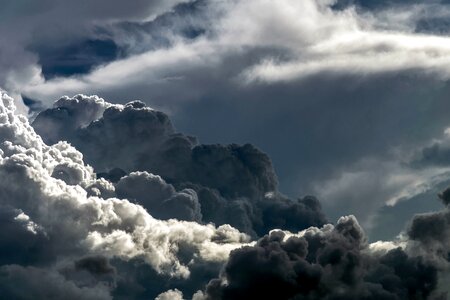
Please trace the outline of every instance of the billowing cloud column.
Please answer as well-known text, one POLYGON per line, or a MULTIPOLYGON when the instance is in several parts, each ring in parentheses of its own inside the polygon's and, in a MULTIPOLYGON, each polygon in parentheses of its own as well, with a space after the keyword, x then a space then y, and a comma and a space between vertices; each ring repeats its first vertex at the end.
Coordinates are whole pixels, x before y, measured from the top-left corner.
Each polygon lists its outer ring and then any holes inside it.
POLYGON ((65 291, 64 285, 70 285, 75 298, 100 299, 100 294, 107 296, 110 292, 103 282, 95 280, 88 285, 97 291, 90 291, 75 274, 73 280, 68 274, 83 269, 95 279, 98 268, 90 268, 90 264, 83 263, 83 258, 95 255, 124 261, 139 260, 149 265, 157 273, 186 278, 190 276, 190 268, 199 263, 226 261, 230 250, 239 247, 248 241, 247 236, 228 225, 217 227, 172 219, 165 221, 155 219, 141 206, 124 199, 111 198, 105 199, 101 195, 115 192, 113 185, 102 178, 97 180, 92 168, 84 164, 82 154, 64 141, 51 146, 46 145, 29 124, 25 117, 16 115, 13 100, 2 92, 0 104, 0 223, 4 224, 0 230, 0 248, 2 264, 0 275, 0 289, 7 295, 20 298, 21 291, 14 288, 14 281, 30 288, 29 295, 47 295, 42 289, 51 289, 53 284, 59 286, 51 292, 65 291), (96 190, 97 196, 89 196, 96 190), (182 252, 183 262, 179 257, 182 252))

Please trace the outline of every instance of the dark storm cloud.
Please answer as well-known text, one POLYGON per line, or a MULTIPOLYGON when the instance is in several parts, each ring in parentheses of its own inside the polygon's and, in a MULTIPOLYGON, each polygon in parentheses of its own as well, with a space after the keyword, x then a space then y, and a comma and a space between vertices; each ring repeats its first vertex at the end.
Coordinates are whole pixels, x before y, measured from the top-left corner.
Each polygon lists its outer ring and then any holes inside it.
POLYGON ((78 270, 85 270, 90 273, 95 275, 99 275, 112 274, 116 272, 115 268, 111 265, 109 261, 106 257, 98 256, 89 256, 91 257, 86 257, 82 258, 75 262, 75 268, 78 270))
POLYGON ((406 254, 400 247, 377 255, 369 252, 364 233, 353 217, 342 217, 334 227, 330 225, 321 229, 310 229, 300 236, 287 236, 281 232, 275 231, 259 240, 255 246, 238 249, 232 252, 223 272, 223 279, 212 280, 206 288, 206 299, 247 299, 251 298, 266 299, 430 299, 438 284, 438 268, 421 256, 412 257, 406 254))
POLYGON ((422 214, 417 216, 413 219, 409 233, 412 239, 421 241, 427 243, 431 243, 432 241, 447 242, 448 237, 448 233, 449 217, 448 212, 443 212, 439 213, 434 213, 422 214))
POLYGON ((198 145, 196 139, 176 132, 168 116, 161 112, 150 109, 141 102, 135 101, 122 106, 110 104, 94 96, 88 97, 79 95, 72 98, 62 98, 56 102, 54 108, 40 112, 32 125, 47 143, 54 143, 60 140, 67 140, 83 152, 84 158, 98 173, 107 172, 102 177, 115 179, 116 195, 122 198, 134 199, 143 205, 157 217, 163 219, 175 218, 232 225, 248 233, 261 235, 273 228, 280 228, 294 231, 304 229, 312 225, 319 226, 325 222, 319 203, 314 197, 292 200, 280 194, 277 190, 277 179, 269 157, 250 144, 240 146, 235 144, 227 145, 198 145), (133 173, 122 178, 127 172, 146 171, 162 176, 156 176, 146 173, 133 173))
POLYGON ((183 292, 184 296, 183 299, 191 299, 191 296, 197 292, 200 288, 205 286, 212 278, 216 277, 222 267, 222 263, 209 263, 199 264, 191 268, 191 275, 187 278, 177 278, 161 275, 147 265, 142 264, 139 260, 135 259, 129 262, 119 261, 116 260, 111 263, 118 269, 118 276, 116 276, 116 286, 112 293, 113 298, 121 300, 134 299, 155 299, 155 297, 165 291, 172 289, 177 289, 183 292))
POLYGON ((20 299, 24 300, 41 299, 63 299, 74 300, 78 299, 97 300, 103 300, 112 299, 107 286, 101 284, 91 287, 90 286, 80 287, 74 284, 73 281, 67 280, 58 272, 45 269, 41 269, 33 267, 25 267, 17 265, 4 265, 0 267, 0 294, 6 299, 20 299))
POLYGON ((444 204, 448 206, 450 203, 450 188, 448 188, 443 191, 443 192, 439 194, 439 198, 441 199, 444 204))
POLYGON ((411 163, 412 166, 422 168, 420 167, 435 166, 446 166, 450 165, 450 145, 441 141, 433 143, 432 145, 423 148, 417 155, 417 156, 411 163))
POLYGON ((441 211, 416 215, 412 220, 407 234, 414 240, 417 240, 432 248, 437 244, 443 251, 448 251, 448 247, 450 246, 450 212, 447 206, 450 204, 449 197, 450 190, 448 188, 438 195, 446 207, 447 208, 441 211))
MULTIPOLYGON (((310 228, 296 235, 284 232, 274 231, 260 239, 255 246, 248 246, 232 251, 220 277, 211 281, 206 288, 204 299, 247 299, 252 296, 261 299, 447 299, 448 293, 447 275, 449 268, 450 234, 450 217, 448 207, 436 212, 416 215, 410 222, 406 236, 398 243, 387 243, 379 242, 368 245, 366 236, 354 217, 341 217, 335 226, 327 225, 320 229, 310 228)), ((439 197, 446 199, 447 189, 439 197)))
POLYGON ((190 189, 186 189, 176 192, 174 187, 166 182, 159 176, 147 173, 136 172, 123 177, 120 180, 115 186, 117 196, 121 198, 133 199, 142 205, 151 212, 153 216, 159 219, 166 219, 175 218, 181 220, 195 221, 200 222, 202 219, 200 204, 196 192, 190 189))
POLYGON ((42 232, 36 231, 30 231, 33 227, 28 228, 30 225, 25 217, 21 220, 17 216, 21 214, 21 212, 11 207, 2 205, 0 208, 0 225, 2 229, 0 232, 0 265, 17 264, 30 265, 39 261, 42 262, 51 260, 51 257, 54 253, 52 245, 49 244, 47 238, 42 232))

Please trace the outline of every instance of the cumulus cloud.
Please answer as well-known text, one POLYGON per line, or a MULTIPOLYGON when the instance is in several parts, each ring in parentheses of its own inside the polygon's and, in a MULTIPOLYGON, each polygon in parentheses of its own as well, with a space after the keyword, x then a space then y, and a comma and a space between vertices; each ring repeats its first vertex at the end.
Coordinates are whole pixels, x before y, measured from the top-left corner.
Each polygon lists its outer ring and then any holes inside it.
POLYGON ((229 224, 252 235, 262 235, 271 229, 301 230, 313 225, 318 227, 325 222, 320 205, 314 197, 310 197, 294 200, 284 196, 278 191, 276 174, 268 156, 250 144, 242 145, 200 145, 195 138, 177 132, 166 114, 152 109, 141 102, 135 101, 122 105, 114 105, 94 96, 79 95, 72 98, 65 97, 55 102, 54 108, 43 111, 38 115, 33 123, 35 129, 47 143, 54 143, 60 140, 67 140, 83 153, 84 160, 94 167, 95 171, 105 178, 115 182, 116 195, 121 198, 133 199, 145 207, 155 216, 162 219, 176 218, 208 223, 229 224))
POLYGON ((170 290, 163 293, 159 295, 154 299, 156 300, 172 300, 170 299, 177 300, 183 300, 183 295, 180 291, 175 289, 176 290, 170 290))
MULTIPOLYGON (((2 93, 0 105, 0 131, 1 141, 0 150, 1 203, 2 211, 0 221, 11 231, 2 235, 3 269, 5 294, 20 298, 23 290, 10 290, 15 285, 7 280, 25 281, 31 286, 29 295, 37 297, 57 297, 67 284, 73 292, 75 298, 109 299, 111 290, 102 286, 99 291, 96 284, 91 290, 69 279, 74 274, 66 270, 65 261, 75 260, 73 269, 79 272, 84 270, 95 277, 113 271, 106 258, 126 261, 136 259, 146 264, 158 274, 185 278, 189 277, 190 269, 197 263, 215 263, 227 260, 229 251, 249 241, 248 236, 227 225, 217 227, 173 219, 165 221, 155 219, 141 206, 124 199, 110 198, 99 198, 100 194, 89 196, 93 189, 114 192, 114 187, 104 179, 97 180, 92 168, 84 164, 81 153, 63 141, 51 146, 46 145, 29 124, 26 118, 16 114, 12 98, 2 93), (25 269, 21 266, 13 266, 22 263, 29 265, 47 265, 53 269, 25 269), (180 252, 184 258, 180 261, 180 252), (47 288, 54 292, 47 292, 47 288)), ((173 192, 174 202, 179 201, 185 194, 173 192)))
POLYGON ((196 192, 190 189, 186 189, 176 192, 175 188, 171 185, 166 183, 160 176, 155 175, 144 172, 135 172, 123 177, 122 177, 115 187, 117 196, 121 198, 133 199, 145 207, 151 212, 153 216, 159 219, 166 219, 175 218, 181 220, 195 221, 200 222, 202 218, 200 204, 196 192))
POLYGON ((209 282, 205 289, 204 299, 246 299, 253 297, 265 299, 448 299, 448 283, 450 239, 449 231, 448 188, 439 195, 446 207, 439 211, 416 215, 412 218, 404 235, 392 241, 379 241, 369 244, 363 230, 353 216, 341 217, 335 226, 328 224, 319 229, 313 227, 295 234, 290 232, 274 230, 259 240, 255 245, 247 246, 232 251, 220 277, 209 282))
POLYGON ((440 267, 426 255, 418 255, 406 247, 402 248, 399 244, 379 243, 372 245, 368 244, 364 233, 354 217, 341 217, 335 226, 327 225, 322 228, 312 228, 295 235, 274 231, 258 241, 256 245, 241 248, 233 251, 223 271, 222 277, 211 281, 206 288, 206 299, 246 299, 253 297, 264 299, 433 299, 445 299, 445 295, 438 290, 440 267))
POLYGON ((419 241, 425 245, 427 249, 432 249, 438 252, 442 252, 445 256, 450 246, 449 217, 450 217, 448 207, 448 199, 444 197, 448 194, 448 189, 441 194, 441 196, 446 207, 447 208, 442 211, 416 215, 412 220, 407 234, 414 240, 419 241))

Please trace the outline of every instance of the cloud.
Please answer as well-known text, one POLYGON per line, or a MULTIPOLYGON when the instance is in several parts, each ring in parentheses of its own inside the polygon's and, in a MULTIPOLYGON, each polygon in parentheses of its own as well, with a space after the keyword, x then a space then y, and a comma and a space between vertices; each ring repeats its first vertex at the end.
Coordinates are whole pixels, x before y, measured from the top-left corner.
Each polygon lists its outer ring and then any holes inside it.
MULTIPOLYGON (((416 71, 423 74, 432 74, 444 79, 448 78, 447 55, 450 43, 446 37, 431 34, 418 34, 414 32, 416 24, 430 15, 435 16, 437 12, 448 16, 448 9, 444 4, 415 5, 409 14, 402 14, 403 18, 393 18, 403 7, 388 8, 381 12, 356 9, 353 5, 339 10, 332 9, 336 1, 301 1, 284 0, 276 3, 268 1, 226 1, 219 4, 199 1, 187 13, 198 14, 207 21, 193 23, 202 34, 192 40, 184 36, 173 21, 173 28, 162 26, 169 44, 156 49, 145 42, 160 34, 157 30, 131 30, 129 41, 140 37, 137 48, 142 49, 138 54, 102 66, 79 78, 58 78, 29 87, 24 92, 41 100, 53 99, 63 93, 75 94, 83 91, 93 93, 116 89, 118 84, 130 86, 142 86, 143 81, 162 86, 171 85, 169 78, 178 78, 183 81, 191 69, 211 71, 211 67, 226 69, 224 64, 229 56, 242 57, 258 49, 267 49, 258 53, 257 59, 243 60, 243 64, 235 65, 230 75, 236 79, 243 79, 246 83, 287 81, 319 74, 334 76, 341 74, 356 74, 365 75, 406 71, 416 71)), ((177 13, 187 29, 192 28, 192 20, 189 24, 185 15, 177 13)))
POLYGON ((63 298, 73 300, 78 299, 103 300, 112 299, 109 288, 100 284, 92 287, 82 287, 78 286, 71 281, 66 280, 62 275, 57 272, 50 270, 31 267, 24 267, 17 265, 4 265, 0 267, 0 290, 3 297, 10 299, 59 299, 63 298))
POLYGON ((335 1, 261 1, 223 1, 219 2, 195 1, 145 23, 123 23, 103 28, 125 53, 120 59, 97 67, 87 74, 54 79, 24 88, 23 93, 48 105, 61 94, 98 93, 112 102, 125 103, 133 99, 142 99, 153 107, 167 112, 177 127, 194 134, 208 143, 225 142, 252 143, 271 155, 283 189, 290 196, 313 194, 324 200, 324 209, 335 217, 351 212, 355 214, 364 226, 370 224, 377 209, 387 201, 393 203, 426 188, 428 178, 437 174, 405 177, 406 170, 397 157, 391 154, 392 148, 400 146, 415 148, 449 125, 445 113, 447 109, 447 67, 448 38, 442 28, 426 30, 422 27, 448 15, 448 5, 444 3, 408 3, 407 10, 401 1, 374 5, 366 2, 337 8, 335 1), (352 194, 346 186, 334 194, 323 189, 350 177, 358 179, 358 191, 352 194), (364 169, 360 165, 370 159, 374 164, 364 169), (367 198, 371 211, 358 198, 367 198), (379 196, 372 191, 380 189, 386 192, 379 196), (406 180, 407 192, 399 185, 406 180), (383 170, 375 170, 381 164, 383 170), (287 134, 289 139, 281 138, 287 134))
MULTIPOLYGON (((419 169, 413 168, 406 163, 408 154, 400 151, 404 158, 398 157, 383 161, 379 158, 366 159, 355 163, 334 178, 317 183, 314 187, 315 194, 320 198, 327 209, 327 213, 336 218, 350 208, 352 213, 356 214, 361 219, 365 229, 370 231, 374 226, 383 225, 379 217, 384 217, 380 215, 379 207, 393 207, 402 202, 409 201, 413 198, 422 195, 429 197, 427 193, 448 180, 450 170, 446 167, 430 167, 419 169), (350 189, 352 193, 348 194, 350 189)), ((403 224, 394 230, 401 231, 403 224)))
POLYGON ((441 205, 440 201, 435 201, 438 199, 437 195, 441 192, 446 189, 450 182, 447 180, 432 187, 427 191, 407 199, 401 201, 394 205, 385 205, 377 211, 372 221, 373 227, 366 231, 371 241, 386 240, 391 240, 396 238, 400 234, 398 233, 406 230, 411 219, 418 213, 432 212, 441 209, 441 205))
POLYGON ((134 21, 134 22, 151 20, 169 11, 178 4, 189 2, 184 0, 156 1, 136 1, 130 5, 125 5, 120 1, 98 1, 94 3, 90 1, 61 1, 47 0, 37 6, 33 1, 21 1, 20 3, 8 0, 1 0, 0 4, 2 8, 0 27, 1 56, 0 65, 2 72, 0 76, 0 86, 16 97, 22 112, 26 112, 26 107, 20 102, 22 90, 26 85, 41 83, 45 81, 42 71, 42 65, 46 59, 42 59, 51 44, 53 48, 63 49, 87 40, 108 40, 107 34, 98 29, 104 26, 108 26, 117 22, 134 21))
MULTIPOLYGON (((328 224, 320 228, 312 227, 296 234, 274 230, 259 240, 255 245, 247 246, 232 251, 220 277, 209 282, 205 289, 204 299, 246 299, 250 297, 286 299, 427 299, 446 299, 449 291, 446 282, 448 280, 450 239, 449 209, 446 207, 439 211, 415 215, 410 222, 406 234, 390 242, 379 241, 369 244, 366 235, 353 216, 341 217, 335 226, 328 224)), ((439 195, 447 207, 446 196, 448 189, 439 195)))
MULTIPOLYGON (((89 12, 82 11, 77 3, 62 5, 47 0, 40 9, 5 2, 1 20, 9 23, 2 35, 0 83, 20 99, 20 92, 47 105, 62 94, 97 93, 122 104, 138 97, 171 114, 172 121, 185 132, 192 132, 208 143, 227 142, 251 143, 258 146, 228 146, 200 145, 193 138, 178 133, 164 116, 138 102, 122 105, 109 104, 97 97, 84 101, 62 100, 34 125, 44 141, 50 144, 55 160, 44 159, 46 176, 74 194, 87 193, 80 198, 116 199, 107 202, 115 211, 127 197, 131 208, 137 202, 167 222, 172 217, 206 223, 228 224, 255 237, 265 235, 269 229, 281 228, 295 232, 311 225, 321 227, 325 220, 316 200, 311 197, 292 199, 279 193, 278 188, 291 195, 315 194, 324 200, 325 211, 333 211, 331 219, 350 212, 355 213, 363 226, 383 220, 374 215, 386 201, 391 205, 431 191, 448 180, 445 139, 438 136, 448 125, 448 75, 447 60, 448 6, 445 1, 422 4, 399 1, 379 2, 353 1, 351 6, 333 1, 283 1, 275 3, 268 1, 197 1, 167 13, 175 2, 154 4, 150 9, 145 2, 124 8, 120 3, 107 8, 88 3, 89 12), (111 41, 124 55, 117 61, 102 60, 84 75, 46 79, 42 75, 46 47, 68 49, 92 39, 111 41), (123 176, 142 182, 142 194, 131 194, 132 190, 122 185, 123 194, 118 196, 118 183, 123 176), (271 163, 253 164, 250 158, 265 162, 265 156, 257 148, 269 153, 279 174, 280 188, 271 163), (158 198, 144 195, 150 181, 163 190, 158 198), (139 111, 154 123, 128 125, 139 111), (142 145, 138 132, 143 127, 142 136, 160 131, 148 145, 142 145), (415 165, 408 160, 411 149, 419 149, 415 165), (83 157, 69 145, 58 140, 68 140, 83 153, 83 157), (440 138, 429 143, 430 137, 440 138), (138 170, 147 172, 136 176, 138 170)), ((74 244, 71 240, 43 245, 49 238, 48 226, 41 225, 42 214, 32 215, 36 208, 30 200, 23 208, 3 202, 0 222, 16 235, 5 234, 0 249, 5 264, 30 264, 39 261, 52 266, 54 254, 69 251, 74 244)), ((14 181, 32 183, 20 174, 14 164, 24 157, 8 160, 5 185, 12 189, 14 181)), ((424 237, 431 224, 445 224, 445 213, 417 221, 417 241, 424 237)), ((198 266, 189 265, 191 251, 183 248, 175 256, 193 274, 198 266)), ((138 290, 151 290, 136 270, 130 280, 138 290)), ((23 150, 6 144, 2 148, 8 158, 23 150)), ((25 147, 26 156, 40 157, 42 152, 28 150, 42 144, 33 142, 33 146, 25 147)), ((51 195, 60 188, 37 183, 33 189, 47 188, 51 195)), ((26 191, 16 190, 9 195, 21 194, 21 200, 32 199, 26 191)), ((115 248, 102 239, 98 251, 115 248)), ((169 284, 146 298, 177 287, 169 284)), ((85 248, 80 247, 73 256, 86 257, 85 248)), ((142 263, 141 257, 131 255, 133 263, 142 263)), ((61 227, 61 232, 78 227, 71 225, 61 227)), ((179 287, 187 297, 194 291, 179 287)), ((36 166, 36 161, 27 159, 25 165, 36 166)), ((4 131, 8 140, 14 133, 4 131)), ((25 136, 20 143, 33 140, 25 136)), ((123 289, 124 280, 116 283, 123 289)), ((143 264, 154 271, 154 265, 143 264)), ((205 264, 221 264, 219 260, 205 264)), ((429 212, 431 206, 420 209, 429 212)))
MULTIPOLYGON (((444 251, 450 248, 450 235, 448 202, 443 200, 446 209, 436 212, 416 215, 412 220, 407 234, 414 240, 419 241, 429 249, 444 251), (436 249, 437 246, 440 249, 436 249)), ((443 199, 445 199, 445 195, 449 192, 446 190, 441 194, 443 199)))
POLYGON ((232 252, 223 272, 222 277, 211 281, 206 288, 206 299, 247 299, 251 297, 266 299, 423 299, 444 299, 445 295, 438 292, 438 279, 440 268, 426 257, 400 247, 368 244, 364 233, 354 217, 350 216, 340 218, 335 226, 327 225, 322 228, 312 228, 295 235, 274 231, 258 241, 256 245, 241 248, 232 252))
MULTIPOLYGON (((374 214, 370 225, 365 228, 370 230, 370 238, 391 238, 397 235, 400 230, 404 230, 406 224, 416 213, 436 211, 438 203, 430 202, 429 198, 435 198, 438 194, 442 202, 446 205, 446 188, 449 183, 449 172, 446 154, 448 146, 448 134, 446 129, 443 133, 411 149, 398 151, 401 156, 395 161, 391 162, 388 170, 381 171, 387 175, 374 176, 366 180, 365 177, 381 170, 379 162, 377 168, 368 166, 362 169, 375 171, 354 172, 356 181, 349 180, 346 185, 344 180, 332 181, 322 189, 322 193, 336 191, 342 194, 342 200, 337 202, 344 203, 345 191, 355 186, 360 186, 357 190, 371 191, 364 187, 364 183, 371 183, 376 187, 372 190, 385 205, 374 214), (381 185, 373 184, 381 179, 381 185)), ((331 197, 325 197, 318 188, 318 194, 325 200, 331 197)), ((360 194, 355 200, 367 198, 360 194)), ((358 207, 353 203, 351 207, 358 207)))
MULTIPOLYGON (((115 188, 104 179, 97 179, 91 167, 84 164, 81 153, 63 141, 51 146, 44 144, 40 136, 35 133, 25 117, 16 114, 12 98, 2 93, 0 105, 1 138, 0 151, 1 203, 2 211, 0 220, 9 230, 7 234, 2 234, 2 245, 5 292, 20 298, 20 291, 10 289, 15 285, 9 281, 17 275, 18 282, 26 281, 31 286, 29 296, 44 297, 47 288, 55 290, 48 295, 57 297, 59 291, 67 284, 78 299, 85 292, 88 299, 92 293, 100 293, 98 297, 108 299, 111 287, 91 290, 83 288, 83 281, 77 284, 76 272, 86 271, 95 277, 114 270, 105 259, 117 259, 125 262, 134 259, 147 265, 159 275, 187 278, 196 264, 220 263, 227 259, 229 251, 249 241, 249 237, 228 225, 218 227, 173 219, 165 221, 155 219, 141 206, 123 199, 88 196, 94 185, 100 193, 100 188, 113 193, 115 188), (67 262, 74 261, 74 272, 67 273, 67 262), (12 265, 21 263, 39 268, 24 269, 20 264, 17 268, 12 265), (69 276, 75 276, 75 280, 70 280, 69 276), (46 280, 53 283, 45 284, 46 280)), ((93 280, 96 286, 99 280, 93 280)), ((178 200, 180 195, 174 195, 178 200)))
POLYGON ((420 149, 416 150, 413 157, 409 163, 413 167, 420 169, 432 167, 445 167, 449 165, 450 159, 450 133, 449 128, 444 129, 444 134, 439 137, 434 139, 425 146, 420 149))
POLYGON ((200 145, 195 138, 177 132, 166 114, 147 107, 144 103, 136 101, 121 105, 113 105, 95 96, 78 95, 73 98, 63 97, 55 103, 54 108, 41 112, 33 122, 33 126, 46 143, 54 143, 61 140, 67 140, 83 153, 84 160, 94 167, 95 171, 105 177, 115 181, 115 189, 117 197, 135 200, 146 208, 155 216, 162 219, 175 218, 215 224, 230 224, 243 231, 253 235, 262 235, 271 229, 302 230, 312 225, 319 226, 325 222, 319 203, 314 197, 292 200, 278 192, 276 175, 268 156, 250 144, 242 145, 200 145))
POLYGON ((117 196, 121 198, 133 199, 145 207, 151 212, 153 216, 159 219, 166 219, 175 218, 180 220, 184 220, 201 222, 202 218, 200 204, 196 192, 190 189, 186 189, 176 192, 174 187, 166 182, 159 176, 143 172, 134 172, 126 176, 121 178, 115 187, 117 196))

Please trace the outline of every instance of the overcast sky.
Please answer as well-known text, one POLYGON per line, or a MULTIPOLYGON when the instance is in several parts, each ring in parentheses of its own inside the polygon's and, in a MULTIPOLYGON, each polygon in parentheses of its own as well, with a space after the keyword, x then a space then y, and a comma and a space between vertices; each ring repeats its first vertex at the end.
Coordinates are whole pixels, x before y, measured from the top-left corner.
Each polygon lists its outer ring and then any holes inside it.
MULTIPOLYGON (((253 276, 252 265, 243 268, 240 262, 260 251, 284 251, 283 257, 301 257, 306 260, 328 261, 315 250, 308 256, 292 252, 290 241, 298 247, 320 237, 342 250, 365 249, 373 254, 399 247, 407 254, 392 252, 379 261, 390 267, 400 261, 418 268, 408 272, 425 274, 413 253, 442 252, 440 241, 450 248, 448 209, 412 219, 416 213, 434 212, 443 208, 438 196, 450 183, 450 0, 153 0, 122 1, 118 0, 0 0, 0 89, 2 102, 0 106, 0 190, 0 224, 16 222, 28 230, 23 239, 31 232, 39 246, 43 240, 50 242, 31 258, 16 249, 35 249, 16 240, 7 240, 0 258, 0 291, 18 295, 4 275, 15 282, 25 282, 40 295, 47 295, 36 287, 50 283, 64 290, 70 285, 75 298, 105 299, 125 297, 132 290, 135 295, 155 296, 168 289, 156 299, 182 299, 180 289, 191 296, 200 289, 196 299, 232 299, 237 295, 255 295, 245 275, 253 276), (162 289, 139 286, 148 279, 169 281, 162 289), (127 263, 142 259, 151 271, 140 271, 127 263), (101 220, 78 222, 80 215, 102 215, 101 220), (52 220, 39 207, 54 207, 56 214, 52 220), (329 222, 335 225, 296 234, 309 226, 321 226, 329 222), (133 273, 129 282, 115 276, 124 270, 133 273), (442 235, 424 230, 433 227, 445 228, 442 235), (51 239, 62 235, 75 246, 51 239), (55 205, 60 198, 71 199, 66 206, 55 205), (262 238, 271 229, 287 230, 262 238), (190 279, 184 284, 163 276, 190 279), (229 251, 245 245, 252 246, 238 250, 228 259, 229 251), (93 276, 86 279, 79 272, 86 269, 93 276), (73 216, 74 223, 64 222, 65 214, 73 216), (154 238, 162 243, 149 250, 154 238), (28 118, 12 118, 13 111, 28 118), (23 180, 27 188, 14 187, 23 180), (17 205, 8 199, 21 199, 17 205), (24 175, 18 165, 28 170, 24 175), (52 262, 49 256, 61 257, 52 262)), ((308 292, 310 299, 320 299, 336 284, 331 281, 325 266, 320 285, 308 292)), ((379 299, 371 280, 353 284, 358 293, 373 293, 379 299)), ((296 287, 279 286, 290 297, 299 291, 296 287)), ((432 290, 420 290, 421 295, 436 297, 437 282, 432 290)), ((259 255, 252 261, 256 266, 266 264, 259 255)), ((377 275, 378 266, 360 272, 377 275)), ((450 196, 441 195, 441 200, 448 206, 450 196)), ((411 287, 399 299, 412 296, 411 287)), ((304 272, 312 276, 317 270, 312 267, 304 272)))
MULTIPOLYGON (((62 95, 96 94, 116 104, 138 99, 169 114, 178 130, 197 136, 204 143, 253 143, 272 158, 283 192, 293 197, 309 194, 318 196, 332 219, 349 212, 355 214, 368 229, 378 226, 373 222, 380 207, 409 199, 448 179, 449 155, 436 159, 428 158, 419 164, 411 164, 425 147, 437 142, 447 146, 449 137, 445 130, 450 126, 448 93, 450 72, 449 5, 444 1, 375 1, 292 0, 272 1, 204 1, 135 1, 131 4, 120 1, 39 1, 3 1, 0 22, 0 85, 19 101, 24 98, 32 114, 49 106, 62 95)), ((28 109, 19 103, 22 111, 28 109)))

